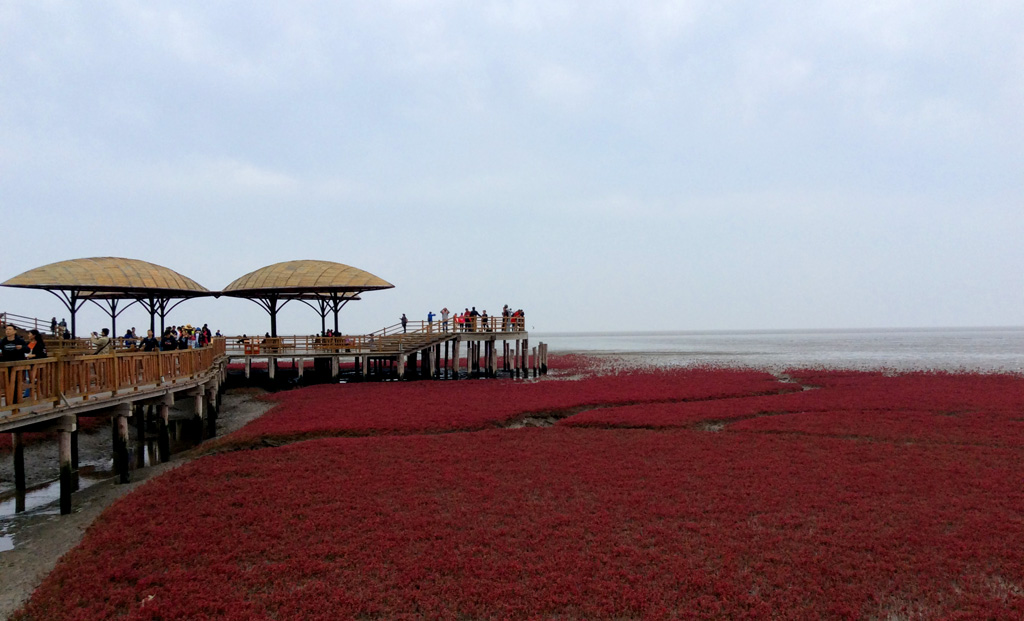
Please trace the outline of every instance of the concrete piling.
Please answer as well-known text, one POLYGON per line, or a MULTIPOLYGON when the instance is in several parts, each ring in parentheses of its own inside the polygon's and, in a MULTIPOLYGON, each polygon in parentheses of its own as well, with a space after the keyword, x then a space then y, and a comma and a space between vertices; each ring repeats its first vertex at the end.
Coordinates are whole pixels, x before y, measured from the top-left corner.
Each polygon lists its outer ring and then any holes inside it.
POLYGON ((118 475, 118 483, 125 484, 130 481, 130 470, 128 444, 129 438, 129 432, 128 419, 131 413, 131 406, 127 404, 120 404, 114 407, 112 417, 112 425, 116 432, 113 453, 115 469, 118 475))

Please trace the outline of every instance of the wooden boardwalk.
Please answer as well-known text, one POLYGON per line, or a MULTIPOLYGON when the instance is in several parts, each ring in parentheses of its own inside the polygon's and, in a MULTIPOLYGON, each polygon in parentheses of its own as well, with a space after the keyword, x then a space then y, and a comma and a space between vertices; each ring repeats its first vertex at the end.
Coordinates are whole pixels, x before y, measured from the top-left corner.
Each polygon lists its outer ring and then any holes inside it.
POLYGON ((64 355, 33 361, 0 363, 0 432, 12 432, 16 491, 26 490, 23 434, 27 432, 58 432, 58 457, 60 465, 61 513, 71 512, 72 473, 77 467, 77 434, 79 417, 89 416, 110 417, 116 431, 113 449, 116 469, 122 481, 127 483, 129 470, 128 421, 134 415, 141 437, 145 437, 145 405, 157 418, 160 460, 169 460, 169 410, 177 398, 192 398, 194 415, 204 427, 208 415, 216 416, 220 386, 225 377, 227 360, 223 338, 204 348, 165 352, 125 352, 108 355, 64 355))
POLYGON ((226 354, 230 362, 244 364, 246 377, 251 375, 253 362, 266 361, 269 374, 273 379, 278 361, 290 359, 301 377, 304 371, 304 362, 312 359, 329 361, 332 377, 338 376, 342 359, 352 359, 358 376, 369 377, 376 370, 386 367, 399 378, 404 378, 411 367, 419 376, 456 378, 460 375, 463 351, 468 364, 467 372, 495 377, 500 369, 516 376, 529 373, 531 358, 534 368, 546 369, 546 348, 542 346, 531 353, 528 334, 521 322, 492 316, 487 322, 459 326, 452 321, 409 321, 405 327, 397 324, 366 335, 328 337, 310 336, 266 337, 231 337, 227 339, 226 354))

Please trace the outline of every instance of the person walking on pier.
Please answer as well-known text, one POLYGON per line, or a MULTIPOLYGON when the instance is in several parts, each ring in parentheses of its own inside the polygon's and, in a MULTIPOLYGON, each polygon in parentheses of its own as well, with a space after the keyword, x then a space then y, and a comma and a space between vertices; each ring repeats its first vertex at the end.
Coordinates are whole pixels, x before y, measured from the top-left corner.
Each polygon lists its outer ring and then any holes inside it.
POLYGON ((407 333, 407 324, 408 320, 405 313, 403 313, 400 320, 403 329, 403 333, 407 333))
POLYGON ((448 323, 450 311, 447 307, 443 307, 441 311, 442 325, 442 332, 448 332, 448 323))
POLYGON ((58 324, 56 319, 55 316, 51 318, 51 331, 50 329, 51 334, 55 335, 56 337, 57 333, 58 324))

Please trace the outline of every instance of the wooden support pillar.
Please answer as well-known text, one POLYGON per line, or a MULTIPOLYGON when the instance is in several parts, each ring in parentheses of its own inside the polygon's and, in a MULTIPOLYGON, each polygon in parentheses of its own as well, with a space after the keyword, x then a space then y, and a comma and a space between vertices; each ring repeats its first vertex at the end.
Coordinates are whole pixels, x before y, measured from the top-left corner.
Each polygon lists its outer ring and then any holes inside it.
POLYGON ((542 355, 542 364, 541 371, 542 375, 547 375, 548 369, 548 344, 543 342, 542 347, 543 354, 542 355))
POLYGON ((369 356, 365 355, 361 357, 361 374, 364 379, 366 378, 368 374, 369 356))
POLYGON ((249 380, 251 373, 251 357, 246 355, 245 360, 245 378, 249 380))
MULTIPOLYGON (((297 374, 298 378, 302 378, 304 374, 304 360, 300 359, 299 358, 298 363, 297 374)), ((296 359, 293 358, 293 368, 296 363, 296 359)))
POLYGON ((450 366, 450 357, 449 359, 450 351, 450 346, 449 341, 446 340, 444 343, 443 364, 443 368, 445 372, 449 372, 451 367, 450 366))
POLYGON ((277 361, 277 359, 273 357, 268 358, 268 368, 269 378, 272 380, 275 380, 277 361))
POLYGON ((398 356, 398 367, 397 371, 399 379, 404 379, 405 373, 406 362, 406 358, 405 354, 400 353, 398 356))
POLYGON ((59 455, 60 473, 59 478, 60 500, 60 514, 65 515, 70 514, 72 509, 71 496, 75 488, 74 474, 72 462, 71 434, 77 430, 76 417, 72 415, 63 418, 59 430, 59 455))
POLYGON ((331 356, 331 375, 332 379, 337 379, 340 375, 340 356, 331 356))
POLYGON ((532 351, 532 370, 533 378, 537 378, 537 349, 535 346, 532 351))
POLYGON ((130 470, 128 446, 129 435, 128 430, 128 419, 131 407, 128 403, 115 406, 112 418, 112 425, 116 431, 116 436, 113 448, 115 470, 118 475, 118 482, 124 484, 130 482, 130 470))
POLYGON ((24 492, 26 489, 26 481, 24 457, 24 441, 22 432, 12 432, 14 468, 15 488, 18 492, 24 492))
POLYGON ((170 406, 173 404, 174 398, 172 394, 166 394, 158 406, 158 415, 159 419, 158 424, 159 429, 158 442, 159 461, 166 463, 170 460, 170 445, 169 418, 170 406))
POLYGON ((436 348, 432 346, 427 349, 426 353, 427 357, 427 371, 429 379, 434 379, 436 374, 436 348))

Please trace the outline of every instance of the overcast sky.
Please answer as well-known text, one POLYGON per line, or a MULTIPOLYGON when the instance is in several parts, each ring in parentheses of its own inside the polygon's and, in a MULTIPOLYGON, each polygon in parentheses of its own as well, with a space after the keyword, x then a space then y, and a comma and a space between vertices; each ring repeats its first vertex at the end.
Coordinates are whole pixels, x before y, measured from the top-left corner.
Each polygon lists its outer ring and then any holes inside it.
MULTIPOLYGON (((162 264, 217 290, 253 269, 288 259, 322 259, 353 265, 394 283, 394 290, 366 294, 343 311, 342 328, 363 333, 433 309, 524 307, 535 331, 660 329, 703 330, 1024 325, 1024 4, 1020 0, 805 2, 600 1, 150 2, 62 2, 8 0, 0 4, 0 203, 5 223, 0 282, 42 264, 81 257, 122 256, 162 264)), ((186 301, 169 318, 248 334, 268 330, 266 315, 251 301, 186 301)), ((45 317, 67 315, 47 293, 0 288, 0 310, 45 317)), ((320 328, 316 313, 295 303, 281 313, 280 333, 310 333, 320 328)), ((83 311, 80 332, 107 324, 98 310, 83 311)), ((144 325, 142 312, 129 309, 117 325, 144 325)))

